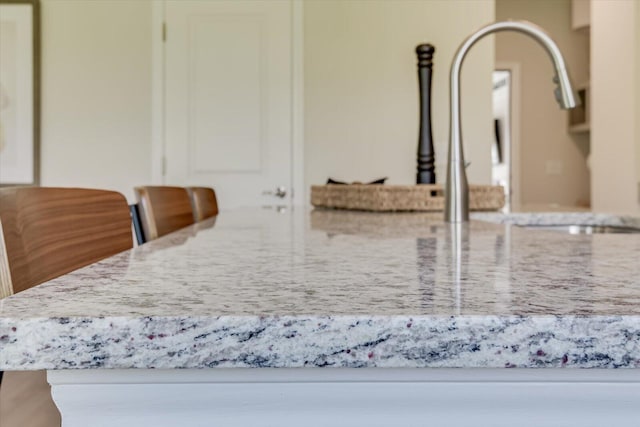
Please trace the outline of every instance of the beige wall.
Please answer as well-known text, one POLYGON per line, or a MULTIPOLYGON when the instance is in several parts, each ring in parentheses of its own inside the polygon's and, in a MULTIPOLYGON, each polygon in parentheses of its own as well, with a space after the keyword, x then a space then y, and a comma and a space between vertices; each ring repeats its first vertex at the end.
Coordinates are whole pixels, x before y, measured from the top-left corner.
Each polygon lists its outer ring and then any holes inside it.
MULTIPOLYGON (((519 135, 514 135, 514 145, 519 141, 520 163, 514 166, 514 173, 519 169, 520 179, 520 204, 525 205, 541 205, 558 204, 562 206, 573 206, 590 201, 590 178, 586 163, 589 144, 589 134, 570 134, 567 129, 567 112, 560 109, 553 95, 554 86, 552 79, 554 72, 547 54, 537 43, 527 36, 513 33, 496 35, 496 61, 516 62, 521 65, 520 130, 519 135), (549 161, 562 164, 560 174, 547 174, 547 165, 549 161)), ((589 49, 588 33, 571 31, 571 0, 496 0, 496 20, 524 19, 537 24, 547 30, 559 46, 565 57, 573 82, 579 84, 588 81, 589 49)))
MULTIPOLYGON (((494 1, 305 1, 305 52, 306 184, 321 183, 329 176, 350 180, 389 176, 392 182, 414 182, 418 102, 414 48, 416 44, 427 41, 436 45, 433 113, 438 164, 445 164, 448 133, 448 71, 454 51, 465 36, 483 24, 493 20, 494 1)), ((151 182, 151 1, 75 0, 42 0, 42 185, 101 187, 117 190, 131 198, 133 185, 151 182)), ((468 56, 463 75, 463 112, 467 160, 472 162, 469 172, 470 182, 488 182, 490 178, 489 144, 491 140, 490 104, 493 45, 488 39, 468 56)), ((445 171, 441 168, 438 180, 443 181, 445 171)))
POLYGON ((42 184, 49 186, 76 186, 106 188, 119 191, 132 199, 132 186, 150 182, 151 177, 151 146, 150 142, 151 118, 151 1, 116 1, 102 0, 84 1, 62 0, 43 0, 42 5, 42 135, 41 140, 42 184))
MULTIPOLYGON (((438 163, 445 163, 448 132, 448 74, 451 58, 459 42, 475 28, 493 19, 493 1, 430 1, 360 2, 306 1, 305 5, 306 43, 306 184, 321 183, 329 176, 350 180, 389 175, 392 182, 413 182, 417 133, 417 89, 414 48, 417 43, 429 41, 436 45, 433 112, 438 163)), ((42 184, 47 185, 74 185, 115 189, 131 197, 131 186, 151 181, 150 117, 151 113, 151 1, 102 1, 42 0, 42 184)), ((592 31, 596 109, 602 113, 594 126, 594 153, 593 200, 595 210, 638 210, 637 183, 640 178, 640 32, 640 8, 636 2, 595 2, 595 27, 592 31)), ((489 113, 491 42, 485 41, 470 53, 463 75, 465 145, 471 182, 486 182, 489 178, 489 148, 492 132, 485 115, 489 113)), ((551 97, 550 68, 542 50, 520 35, 508 35, 533 49, 521 68, 524 77, 540 74, 543 80, 530 94, 523 93, 523 116, 534 118, 532 127, 521 127, 524 136, 552 127, 563 128, 566 120, 551 97), (538 107, 538 94, 546 106, 538 107)), ((523 166, 535 176, 544 170, 544 159, 536 159, 536 153, 580 155, 580 142, 568 138, 542 150, 548 138, 535 136, 533 152, 523 152, 523 166)), ((533 198, 565 190, 566 183, 586 172, 570 173, 565 163, 563 179, 540 176, 541 190, 522 190, 533 198)), ((528 5, 550 2, 497 0, 497 17, 518 17, 528 5)), ((543 14, 541 23, 554 33, 566 4, 561 0, 563 11, 543 14)), ((577 61, 571 50, 564 48, 564 36, 555 35, 571 63, 577 61)), ((586 79, 582 66, 571 68, 576 82, 586 79)), ((569 201, 584 197, 578 190, 569 201)), ((573 43, 583 43, 575 32, 573 43)), ((444 172, 441 168, 438 179, 443 182, 444 172)), ((503 59, 499 41, 498 59, 503 59)))
POLYGON ((640 42, 638 34, 640 19, 638 11, 640 4, 635 1, 593 1, 592 6, 592 23, 591 27, 592 41, 592 91, 593 95, 592 158, 593 187, 592 191, 593 209, 597 211, 635 213, 640 212, 638 201, 638 153, 640 134, 638 124, 640 106, 639 101, 640 69, 638 64, 640 52, 640 42))
MULTIPOLYGON (((636 118, 635 122, 636 126, 635 132, 636 138, 636 155, 637 161, 636 165, 637 187, 637 195, 638 209, 640 212, 640 53, 636 53, 636 94, 635 100, 636 118)), ((640 49, 640 6, 636 5, 636 19, 635 23, 636 33, 636 52, 640 49)))
MULTIPOLYGON (((415 48, 417 44, 428 42, 435 44, 433 92, 433 122, 436 157, 438 181, 444 183, 449 130, 449 69, 455 51, 464 38, 481 26, 494 20, 494 1, 443 1, 382 1, 325 0, 305 2, 304 18, 305 32, 305 177, 307 185, 324 183, 328 177, 350 181, 363 181, 388 176, 390 183, 415 183, 418 124, 418 93, 415 48)), ((491 178, 490 163, 490 145, 492 141, 491 74, 493 67, 493 44, 490 38, 473 48, 466 60, 462 75, 463 123, 466 160, 473 162, 468 170, 470 183, 489 183, 491 178)))

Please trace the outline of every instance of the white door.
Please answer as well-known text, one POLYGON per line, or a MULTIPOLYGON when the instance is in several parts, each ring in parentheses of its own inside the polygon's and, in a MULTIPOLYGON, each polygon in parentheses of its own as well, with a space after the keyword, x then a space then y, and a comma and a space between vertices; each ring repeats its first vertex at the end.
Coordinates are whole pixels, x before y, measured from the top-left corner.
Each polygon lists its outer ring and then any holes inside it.
POLYGON ((196 185, 209 186, 215 188, 221 209, 243 206, 272 205, 289 205, 291 200, 292 174, 292 37, 291 2, 287 0, 250 1, 238 0, 167 0, 165 7, 166 28, 164 85, 165 185, 196 185))

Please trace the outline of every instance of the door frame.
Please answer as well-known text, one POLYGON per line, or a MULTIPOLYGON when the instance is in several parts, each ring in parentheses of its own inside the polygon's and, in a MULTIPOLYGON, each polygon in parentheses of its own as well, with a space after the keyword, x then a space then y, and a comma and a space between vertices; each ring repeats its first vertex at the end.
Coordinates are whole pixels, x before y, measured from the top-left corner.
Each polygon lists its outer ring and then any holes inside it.
POLYGON ((510 72, 510 113, 511 118, 510 153, 509 176, 510 182, 510 203, 511 211, 520 209, 522 205, 520 164, 520 155, 521 133, 520 129, 521 91, 521 86, 520 63, 509 61, 496 61, 494 68, 495 71, 506 71, 510 72))
MULTIPOLYGON (((302 1, 288 0, 291 8, 291 73, 292 77, 291 86, 291 127, 290 131, 291 141, 291 205, 304 205, 308 204, 307 192, 304 179, 304 14, 304 6, 302 1)), ((165 91, 164 87, 165 73, 165 59, 164 28, 166 4, 166 0, 153 2, 152 11, 152 64, 151 147, 151 173, 152 183, 158 185, 172 184, 165 181, 166 160, 165 155, 165 91)))

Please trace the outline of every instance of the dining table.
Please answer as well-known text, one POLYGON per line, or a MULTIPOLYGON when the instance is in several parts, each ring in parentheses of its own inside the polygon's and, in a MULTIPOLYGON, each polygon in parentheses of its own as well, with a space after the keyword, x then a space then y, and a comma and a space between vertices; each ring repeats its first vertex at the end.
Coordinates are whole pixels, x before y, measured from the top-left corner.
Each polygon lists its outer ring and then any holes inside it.
POLYGON ((634 426, 640 422, 640 234, 571 235, 556 231, 521 227, 526 222, 590 221, 640 225, 640 219, 582 213, 540 213, 510 217, 501 213, 475 214, 469 223, 444 223, 442 213, 406 212, 379 213, 287 207, 254 207, 233 209, 12 296, 0 300, 0 371, 45 370, 64 427, 215 426, 233 427, 356 426, 634 426))

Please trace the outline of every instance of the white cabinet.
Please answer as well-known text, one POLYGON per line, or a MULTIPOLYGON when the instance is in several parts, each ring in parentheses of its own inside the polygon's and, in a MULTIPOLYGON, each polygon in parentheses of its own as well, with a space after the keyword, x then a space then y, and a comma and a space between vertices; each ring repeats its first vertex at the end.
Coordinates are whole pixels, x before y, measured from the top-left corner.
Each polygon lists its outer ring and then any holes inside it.
POLYGON ((362 368, 213 368, 209 369, 81 369, 48 371, 48 379, 52 385, 54 399, 62 414, 62 427, 214 426, 237 427, 323 427, 327 426, 408 427, 438 426, 443 427, 491 426, 496 427, 534 427, 543 426, 566 427, 636 426, 640 415, 640 369, 581 369, 549 368, 532 369, 362 368))

